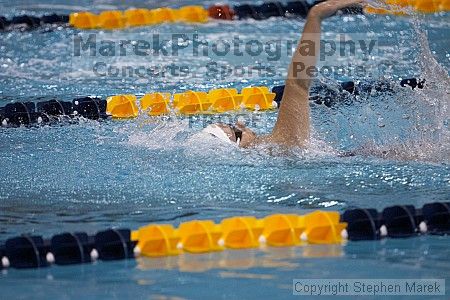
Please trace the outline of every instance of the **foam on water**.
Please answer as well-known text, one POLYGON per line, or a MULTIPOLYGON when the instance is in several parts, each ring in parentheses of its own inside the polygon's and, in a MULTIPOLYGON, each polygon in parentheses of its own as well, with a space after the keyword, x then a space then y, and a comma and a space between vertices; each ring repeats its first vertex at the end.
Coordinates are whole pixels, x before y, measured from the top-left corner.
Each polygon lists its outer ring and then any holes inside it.
POLYGON ((412 117, 415 121, 412 125, 411 136, 401 144, 395 144, 389 149, 375 148, 375 153, 381 153, 384 157, 409 160, 420 160, 446 163, 450 163, 450 129, 448 125, 450 113, 449 114, 450 94, 450 80, 449 73, 438 63, 429 47, 427 32, 423 28, 422 20, 416 14, 411 20, 412 26, 419 45, 416 59, 421 70, 420 78, 424 78, 426 82, 424 90, 417 90, 411 95, 413 98, 412 104, 416 109, 411 112, 412 117))

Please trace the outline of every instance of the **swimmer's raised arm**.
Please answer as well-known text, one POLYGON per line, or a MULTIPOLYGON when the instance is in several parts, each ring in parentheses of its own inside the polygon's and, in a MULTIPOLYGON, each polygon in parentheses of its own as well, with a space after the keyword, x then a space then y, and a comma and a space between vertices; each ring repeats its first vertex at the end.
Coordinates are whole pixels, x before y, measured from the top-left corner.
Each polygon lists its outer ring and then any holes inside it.
POLYGON ((309 90, 312 78, 309 74, 308 69, 316 67, 317 59, 319 54, 320 46, 321 20, 333 15, 340 9, 363 2, 363 0, 329 0, 314 6, 310 11, 306 21, 301 39, 295 51, 288 71, 288 75, 285 84, 285 88, 279 111, 278 118, 269 140, 273 142, 289 146, 306 146, 309 140, 310 131, 309 106, 309 90), (308 50, 313 50, 306 55, 300 49, 306 45, 309 45, 308 50))

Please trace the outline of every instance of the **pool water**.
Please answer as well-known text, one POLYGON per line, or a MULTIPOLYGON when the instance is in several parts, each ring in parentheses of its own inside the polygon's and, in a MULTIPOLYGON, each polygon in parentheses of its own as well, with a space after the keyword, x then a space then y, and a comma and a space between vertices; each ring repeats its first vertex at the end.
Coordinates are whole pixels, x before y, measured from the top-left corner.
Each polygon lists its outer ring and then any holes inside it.
MULTIPOLYGON (((331 39, 339 32, 349 36, 366 36, 377 41, 377 51, 366 61, 361 56, 333 58, 341 64, 364 64, 377 70, 361 78, 333 73, 329 78, 320 77, 315 84, 333 87, 337 81, 358 80, 369 82, 380 78, 390 81, 423 75, 429 84, 421 91, 395 86, 394 92, 363 94, 357 97, 351 96, 331 106, 312 104, 313 142, 310 150, 281 155, 260 149, 246 150, 233 149, 198 137, 200 127, 218 119, 213 116, 186 118, 172 116, 161 118, 140 117, 134 120, 81 121, 76 125, 5 129, 0 129, 0 154, 2 177, 0 181, 0 241, 25 232, 48 236, 65 231, 84 231, 91 233, 114 226, 134 229, 152 222, 177 224, 192 219, 211 219, 217 221, 234 215, 250 215, 261 217, 275 212, 300 214, 316 209, 343 211, 355 207, 382 208, 397 204, 410 204, 420 207, 425 203, 450 200, 450 152, 448 71, 450 67, 449 13, 412 19, 386 16, 357 16, 333 17, 323 23, 324 37, 331 39), (428 33, 431 54, 420 48, 418 41, 424 34, 425 29, 428 33), (354 151, 356 156, 342 157, 339 152, 354 151)), ((111 299, 136 298, 159 299, 283 299, 292 297, 292 279, 300 278, 450 278, 450 252, 448 237, 426 236, 420 238, 349 243, 344 246, 319 246, 241 251, 131 261, 31 270, 7 270, 0 274, 0 289, 4 299, 111 299)), ((204 25, 173 24, 113 31, 80 32, 65 28, 24 32, 0 32, 0 107, 14 100, 71 99, 77 96, 106 96, 130 93, 139 95, 156 91, 179 92, 191 89, 204 91, 217 87, 275 86, 282 83, 290 58, 284 54, 277 60, 269 61, 264 53, 256 57, 231 55, 222 57, 195 56, 188 47, 175 56, 140 57, 135 55, 107 58, 116 65, 189 65, 191 72, 185 77, 98 76, 88 71, 92 58, 74 57, 74 35, 96 33, 97 39, 110 41, 151 39, 154 34, 197 34, 202 39, 212 42, 238 35, 242 41, 275 39, 298 40, 304 21, 273 18, 265 21, 212 22, 204 25), (266 74, 206 76, 205 65, 213 60, 232 67, 263 64, 273 66, 280 74, 271 77, 266 74)), ((127 9, 131 6, 157 7, 152 1, 82 1, 75 4, 65 1, 0 1, 2 14, 10 16, 26 13, 41 15, 49 12, 66 13, 79 10, 127 9)), ((221 120, 243 119, 259 133, 268 133, 275 121, 277 112, 242 113, 223 116, 221 120)), ((210 5, 211 1, 187 1, 182 3, 210 5)), ((176 1, 165 1, 157 4, 179 6, 176 1)))

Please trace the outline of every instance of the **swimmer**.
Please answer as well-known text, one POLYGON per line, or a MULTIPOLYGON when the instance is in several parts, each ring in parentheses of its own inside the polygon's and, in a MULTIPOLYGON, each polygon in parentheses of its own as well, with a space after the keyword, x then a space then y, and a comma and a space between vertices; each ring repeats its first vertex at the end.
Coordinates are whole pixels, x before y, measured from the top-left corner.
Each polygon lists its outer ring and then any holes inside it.
POLYGON ((300 46, 305 44, 305 40, 316 45, 320 45, 321 21, 324 19, 333 15, 339 10, 354 5, 361 4, 364 0, 329 0, 315 5, 309 12, 306 21, 301 39, 294 54, 288 70, 288 77, 285 83, 285 87, 276 123, 271 133, 263 136, 258 136, 242 122, 238 122, 234 125, 221 124, 223 123, 210 125, 203 130, 208 133, 226 142, 236 143, 243 148, 247 148, 261 144, 275 144, 287 147, 298 147, 307 148, 310 138, 310 122, 309 91, 311 83, 311 78, 306 71, 309 67, 315 67, 319 53, 320 46, 313 47, 315 52, 310 55, 306 56, 300 54, 300 46), (295 70, 297 65, 302 65, 306 66, 303 71, 298 72, 295 70))

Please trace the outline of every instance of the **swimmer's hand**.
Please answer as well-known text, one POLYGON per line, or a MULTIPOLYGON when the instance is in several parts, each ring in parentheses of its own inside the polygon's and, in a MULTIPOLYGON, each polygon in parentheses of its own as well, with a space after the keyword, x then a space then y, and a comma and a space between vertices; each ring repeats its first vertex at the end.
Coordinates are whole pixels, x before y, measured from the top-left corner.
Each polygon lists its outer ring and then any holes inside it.
POLYGON ((335 14, 338 10, 352 6, 361 4, 365 2, 364 0, 327 0, 329 1, 322 2, 314 6, 313 7, 309 13, 321 19, 324 19, 329 17, 335 14))

